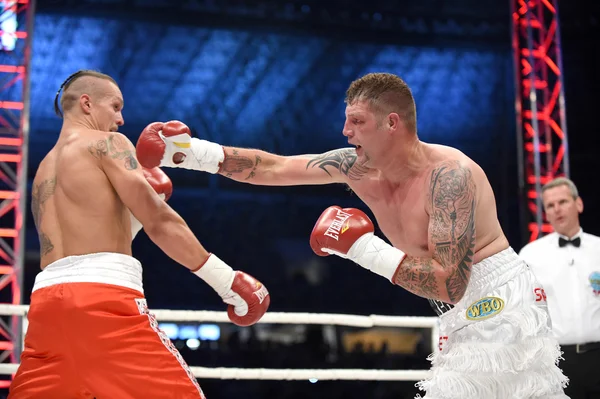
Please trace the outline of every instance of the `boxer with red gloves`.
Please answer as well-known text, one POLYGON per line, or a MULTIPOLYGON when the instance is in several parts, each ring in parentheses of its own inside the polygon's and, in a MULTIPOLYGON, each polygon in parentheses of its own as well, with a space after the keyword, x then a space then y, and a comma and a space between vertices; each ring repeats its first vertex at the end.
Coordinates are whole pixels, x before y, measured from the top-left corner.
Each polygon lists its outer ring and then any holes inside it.
POLYGON ((117 130, 124 124, 122 113, 123 101, 121 91, 112 77, 95 71, 80 71, 67 78, 56 97, 57 113, 65 117, 57 143, 40 163, 33 182, 32 211, 40 242, 40 268, 33 287, 28 317, 29 324, 19 367, 10 387, 9 399, 42 398, 52 399, 65 398, 204 398, 201 388, 189 367, 166 335, 159 329, 155 317, 148 311, 142 279, 142 264, 132 256, 132 237, 137 233, 133 220, 138 221, 150 239, 168 256, 208 284, 225 301, 230 320, 237 325, 246 326, 258 322, 268 309, 271 299, 265 286, 249 275, 235 270, 203 247, 184 221, 166 202, 172 192, 172 185, 165 173, 156 167, 143 170, 139 165, 132 142, 117 130), (59 105, 60 91, 65 91, 59 105))
POLYGON ((345 184, 371 209, 391 246, 373 234, 373 225, 363 213, 355 209, 328 208, 315 225, 309 241, 317 255, 334 254, 351 260, 417 295, 428 299, 440 319, 440 343, 444 345, 434 353, 431 378, 417 384, 430 398, 565 398, 562 386, 568 380, 557 366, 560 353, 559 347, 552 335, 545 301, 537 301, 533 290, 540 287, 533 273, 511 247, 499 223, 494 193, 486 174, 476 162, 457 149, 421 141, 417 133, 416 105, 410 87, 399 77, 389 73, 370 73, 352 82, 345 93, 345 117, 341 131, 349 146, 317 154, 302 154, 283 156, 258 149, 227 146, 189 137, 189 130, 178 122, 173 126, 150 126, 142 134, 137 144, 140 162, 146 166, 180 167, 220 174, 238 182, 269 186, 345 184))

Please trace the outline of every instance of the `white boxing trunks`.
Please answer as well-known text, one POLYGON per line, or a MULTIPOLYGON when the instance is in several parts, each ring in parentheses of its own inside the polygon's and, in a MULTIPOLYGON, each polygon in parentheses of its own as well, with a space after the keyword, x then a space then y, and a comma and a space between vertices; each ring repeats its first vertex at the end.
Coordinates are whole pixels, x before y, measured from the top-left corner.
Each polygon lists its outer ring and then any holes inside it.
POLYGON ((557 365, 562 353, 558 344, 551 334, 551 323, 544 292, 527 265, 510 247, 509 248, 473 265, 469 284, 463 298, 452 308, 440 316, 440 348, 429 358, 432 362, 431 377, 416 384, 420 389, 426 391, 426 399, 560 399, 568 398, 563 392, 567 379, 557 365))

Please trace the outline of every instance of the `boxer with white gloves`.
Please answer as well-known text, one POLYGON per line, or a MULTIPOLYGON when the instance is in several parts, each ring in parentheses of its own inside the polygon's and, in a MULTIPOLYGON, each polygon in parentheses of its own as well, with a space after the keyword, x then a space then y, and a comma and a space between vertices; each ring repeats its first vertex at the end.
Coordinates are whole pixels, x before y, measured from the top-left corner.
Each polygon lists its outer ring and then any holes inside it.
POLYGON ((141 135, 137 145, 140 162, 146 166, 180 167, 220 174, 236 181, 259 185, 275 186, 345 184, 369 207, 390 244, 374 236, 371 223, 355 209, 328 208, 317 223, 310 238, 312 249, 320 256, 332 254, 348 258, 413 293, 428 299, 440 318, 440 348, 433 353, 431 377, 418 384, 427 399, 508 398, 542 398, 565 399, 563 387, 568 380, 557 365, 561 350, 551 331, 551 319, 543 296, 535 295, 543 289, 525 262, 512 249, 498 221, 494 192, 482 167, 456 148, 421 141, 417 133, 416 105, 409 86, 398 76, 387 73, 370 73, 351 83, 346 93, 345 120, 341 131, 350 146, 318 154, 283 156, 256 149, 225 146, 187 137, 189 129, 148 129, 141 135))
POLYGON ((117 130, 124 124, 122 94, 114 79, 102 73, 84 70, 69 76, 56 95, 55 107, 63 122, 58 141, 37 167, 32 190, 32 212, 40 242, 40 268, 32 292, 28 318, 29 324, 19 367, 10 386, 9 398, 73 398, 77 397, 116 398, 205 398, 192 372, 169 338, 159 329, 156 319, 148 310, 142 280, 142 264, 132 256, 132 215, 140 222, 149 238, 169 257, 188 269, 214 289, 226 304, 229 317, 233 323, 244 326, 258 322, 268 309, 270 297, 264 285, 245 273, 235 270, 203 247, 184 221, 166 202, 172 191, 172 186, 167 176, 159 169, 144 170, 140 167, 131 141, 117 130))

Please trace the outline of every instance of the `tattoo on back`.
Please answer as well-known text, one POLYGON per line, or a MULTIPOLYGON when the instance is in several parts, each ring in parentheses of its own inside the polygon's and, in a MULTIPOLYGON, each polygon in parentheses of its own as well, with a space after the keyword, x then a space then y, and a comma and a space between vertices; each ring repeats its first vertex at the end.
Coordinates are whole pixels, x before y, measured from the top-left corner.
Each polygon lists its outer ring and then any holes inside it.
POLYGON ((126 170, 135 170, 139 166, 132 150, 125 139, 120 136, 112 133, 107 139, 97 141, 96 143, 90 143, 88 150, 90 154, 99 159, 103 157, 109 156, 114 159, 124 160, 124 165, 126 170))
POLYGON ((358 180, 364 176, 369 170, 367 167, 357 162, 358 157, 354 149, 349 148, 347 149, 341 149, 330 151, 326 153, 315 156, 308 162, 306 168, 313 167, 318 167, 329 175, 331 176, 331 174, 327 167, 331 167, 337 169, 342 174, 346 176, 351 180, 358 180))
POLYGON ((432 172, 430 191, 431 199, 431 239, 434 246, 433 258, 449 271, 449 276, 445 283, 449 299, 453 302, 458 301, 465 293, 470 276, 475 244, 475 197, 476 189, 470 169, 461 166, 457 161, 445 163, 432 172))
POLYGON ((41 228, 42 218, 43 220, 44 206, 45 202, 54 194, 56 186, 56 176, 43 181, 36 185, 34 182, 32 190, 32 212, 35 225, 37 229, 40 243, 40 250, 43 257, 52 251, 55 248, 50 239, 41 228))

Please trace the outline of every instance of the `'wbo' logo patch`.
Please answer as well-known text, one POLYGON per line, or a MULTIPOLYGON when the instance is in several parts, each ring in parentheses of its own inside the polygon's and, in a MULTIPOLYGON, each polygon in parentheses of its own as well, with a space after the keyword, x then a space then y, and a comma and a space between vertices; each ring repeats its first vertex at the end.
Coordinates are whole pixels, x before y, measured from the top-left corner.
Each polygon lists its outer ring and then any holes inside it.
POLYGON ((486 319, 495 315, 499 313, 503 310, 504 306, 504 302, 501 298, 495 297, 485 297, 472 304, 466 311, 466 318, 470 320, 481 320, 486 319))

